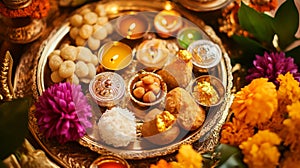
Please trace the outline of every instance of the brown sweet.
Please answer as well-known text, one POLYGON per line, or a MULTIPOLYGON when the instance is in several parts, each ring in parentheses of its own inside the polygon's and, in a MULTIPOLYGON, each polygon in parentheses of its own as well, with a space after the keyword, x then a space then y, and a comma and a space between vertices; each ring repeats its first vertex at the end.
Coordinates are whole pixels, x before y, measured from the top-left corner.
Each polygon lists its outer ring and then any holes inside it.
POLYGON ((159 79, 157 77, 150 75, 146 75, 142 77, 136 83, 135 81, 134 87, 132 92, 134 97, 138 99, 142 99, 143 102, 148 103, 153 102, 157 100, 157 94, 158 96, 161 90, 161 87, 159 79))
POLYGON ((156 108, 152 110, 145 116, 145 117, 141 132, 142 132, 143 137, 152 143, 159 145, 163 145, 168 144, 172 142, 177 138, 180 133, 180 130, 176 124, 175 119, 175 117, 169 113, 165 111, 160 110, 156 108))
POLYGON ((145 92, 145 89, 142 87, 138 87, 133 90, 133 94, 136 98, 140 99, 144 96, 145 92))
POLYGON ((192 131, 197 129, 202 126, 203 123, 205 119, 205 113, 204 109, 199 106, 194 100, 190 94, 184 89, 179 87, 177 87, 169 92, 166 97, 166 105, 165 109, 171 113, 172 114, 177 116, 177 121, 182 128, 186 130, 190 130, 192 131))
POLYGON ((146 92, 143 96, 143 102, 144 102, 148 103, 153 102, 157 99, 155 94, 151 91, 146 92))

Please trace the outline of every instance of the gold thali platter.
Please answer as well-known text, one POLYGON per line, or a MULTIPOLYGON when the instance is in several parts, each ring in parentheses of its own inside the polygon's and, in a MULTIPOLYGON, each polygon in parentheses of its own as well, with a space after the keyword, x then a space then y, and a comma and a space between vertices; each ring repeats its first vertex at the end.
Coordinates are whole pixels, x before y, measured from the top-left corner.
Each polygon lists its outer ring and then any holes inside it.
MULTIPOLYGON (((137 1, 133 0, 127 1, 120 0, 118 1, 104 1, 88 4, 77 10, 79 11, 85 8, 90 8, 96 4, 103 4, 107 12, 107 15, 110 19, 133 12, 156 12, 165 9, 165 5, 170 5, 184 17, 202 30, 204 34, 204 38, 208 39, 219 45, 222 51, 222 57, 221 61, 214 70, 213 75, 214 75, 220 78, 225 87, 226 92, 224 100, 221 104, 216 107, 210 109, 207 115, 203 126, 195 131, 189 133, 180 140, 170 144, 160 146, 160 145, 149 147, 150 148, 137 147, 133 145, 123 148, 118 148, 96 141, 93 136, 87 135, 79 139, 78 143, 83 146, 99 154, 115 153, 126 159, 130 159, 137 160, 151 158, 167 155, 175 152, 181 144, 190 144, 197 143, 198 152, 210 151, 218 141, 218 134, 221 126, 224 122, 227 116, 232 100, 232 96, 230 92, 232 85, 232 80, 230 59, 220 40, 216 35, 211 27, 206 25, 202 20, 191 14, 185 9, 175 3, 167 1, 155 1, 155 4, 151 1, 137 1)), ((68 19, 63 24, 56 28, 41 45, 38 54, 38 60, 35 68, 34 75, 33 89, 34 97, 37 99, 49 85, 49 72, 47 72, 47 60, 52 51, 53 51, 59 47, 70 31, 70 23, 68 19)), ((53 142, 44 139, 43 135, 39 132, 34 114, 34 110, 30 114, 29 128, 34 136, 41 144, 47 148, 47 152, 51 154, 51 145, 53 142)), ((59 156, 55 156, 59 161, 59 156)), ((64 164, 69 164, 64 161, 63 160, 64 164)), ((55 149, 59 148, 57 145, 55 149)))

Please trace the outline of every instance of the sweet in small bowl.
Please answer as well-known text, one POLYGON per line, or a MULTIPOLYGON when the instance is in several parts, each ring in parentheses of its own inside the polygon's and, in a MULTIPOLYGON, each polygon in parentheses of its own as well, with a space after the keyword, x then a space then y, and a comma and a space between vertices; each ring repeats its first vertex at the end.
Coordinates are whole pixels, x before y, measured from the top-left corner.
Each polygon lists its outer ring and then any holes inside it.
POLYGON ((200 105, 208 107, 215 106, 219 105, 224 99, 225 93, 225 88, 221 80, 214 76, 210 75, 204 75, 196 78, 191 82, 189 87, 189 91, 197 103, 200 105))
POLYGON ((161 102, 166 97, 167 91, 167 86, 165 82, 163 80, 160 75, 156 74, 157 73, 143 71, 136 74, 129 80, 128 89, 129 94, 132 101, 137 104, 143 107, 148 106, 153 106, 161 102))

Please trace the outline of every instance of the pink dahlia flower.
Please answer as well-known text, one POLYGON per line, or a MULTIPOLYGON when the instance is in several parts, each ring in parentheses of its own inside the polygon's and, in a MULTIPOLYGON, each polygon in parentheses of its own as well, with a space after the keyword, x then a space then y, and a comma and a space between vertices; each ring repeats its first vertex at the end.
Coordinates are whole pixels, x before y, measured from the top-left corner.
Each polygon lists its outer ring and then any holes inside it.
POLYGON ((53 85, 44 91, 35 104, 36 108, 35 116, 37 119, 37 123, 39 127, 41 132, 45 135, 46 138, 56 138, 60 143, 64 143, 68 141, 76 140, 84 136, 86 132, 86 128, 90 128, 92 126, 89 119, 92 115, 91 111, 91 107, 88 103, 87 99, 83 93, 80 85, 78 85, 67 83, 60 83, 53 85))
POLYGON ((284 75, 288 72, 290 72, 294 77, 297 81, 300 81, 300 75, 298 72, 298 66, 294 63, 294 59, 290 57, 286 57, 284 52, 276 53, 269 53, 265 52, 263 56, 256 55, 256 60, 253 61, 254 67, 249 69, 248 72, 249 75, 246 76, 246 81, 250 83, 252 80, 258 78, 263 77, 268 78, 270 82, 274 82, 273 83, 278 86, 279 82, 278 84, 277 78, 279 74, 283 74, 284 75))

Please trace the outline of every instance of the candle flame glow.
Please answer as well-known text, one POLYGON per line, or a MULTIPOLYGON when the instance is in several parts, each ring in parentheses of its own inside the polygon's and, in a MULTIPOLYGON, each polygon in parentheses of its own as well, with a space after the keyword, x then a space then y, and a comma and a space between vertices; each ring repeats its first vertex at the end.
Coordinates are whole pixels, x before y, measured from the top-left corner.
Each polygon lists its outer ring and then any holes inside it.
POLYGON ((169 1, 167 1, 164 7, 166 11, 167 10, 172 10, 173 6, 172 5, 169 1))
POLYGON ((134 28, 135 30, 136 24, 137 23, 133 23, 129 26, 129 30, 127 31, 132 31, 134 28))
POLYGON ((188 39, 193 39, 193 37, 194 37, 192 33, 188 33, 187 35, 188 39))
POLYGON ((118 60, 119 55, 117 54, 113 56, 112 57, 110 60, 112 62, 114 62, 117 58, 118 60))
POLYGON ((131 23, 128 29, 128 32, 127 32, 129 39, 130 37, 133 33, 133 31, 136 27, 136 23, 132 23, 132 25, 131 23))

